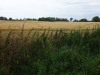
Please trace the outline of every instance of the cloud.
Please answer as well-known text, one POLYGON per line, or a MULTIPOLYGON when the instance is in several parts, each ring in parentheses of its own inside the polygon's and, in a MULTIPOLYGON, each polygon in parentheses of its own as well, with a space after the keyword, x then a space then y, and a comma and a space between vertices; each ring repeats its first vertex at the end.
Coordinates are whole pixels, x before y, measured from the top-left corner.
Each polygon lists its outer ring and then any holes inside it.
POLYGON ((99 11, 100 4, 100 0, 83 0, 85 1, 77 0, 0 0, 0 15, 10 17, 10 16, 15 18, 19 17, 18 18, 30 17, 34 17, 39 18, 37 17, 41 17, 45 16, 44 17, 48 16, 57 17, 63 17, 67 18, 66 17, 70 18, 71 17, 76 18, 80 18, 84 17, 89 18, 93 16, 100 15, 100 9, 99 11))

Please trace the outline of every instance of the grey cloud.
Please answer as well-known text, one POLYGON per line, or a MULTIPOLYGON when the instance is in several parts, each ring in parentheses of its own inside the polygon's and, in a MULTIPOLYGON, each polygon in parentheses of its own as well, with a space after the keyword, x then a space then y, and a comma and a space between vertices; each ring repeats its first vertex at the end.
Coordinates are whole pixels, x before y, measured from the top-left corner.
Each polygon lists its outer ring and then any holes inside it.
POLYGON ((62 17, 66 17, 70 18, 68 17, 78 18, 85 17, 90 18, 92 16, 98 15, 99 17, 100 13, 100 9, 99 11, 100 4, 100 0, 81 0, 83 1, 79 0, 1 0, 0 3, 1 1, 0 10, 0 15, 2 15, 14 17, 20 17, 18 18, 23 17, 21 18, 28 17, 41 17, 45 16, 43 17, 47 16, 62 17), (5 5, 7 6, 4 6, 5 5))

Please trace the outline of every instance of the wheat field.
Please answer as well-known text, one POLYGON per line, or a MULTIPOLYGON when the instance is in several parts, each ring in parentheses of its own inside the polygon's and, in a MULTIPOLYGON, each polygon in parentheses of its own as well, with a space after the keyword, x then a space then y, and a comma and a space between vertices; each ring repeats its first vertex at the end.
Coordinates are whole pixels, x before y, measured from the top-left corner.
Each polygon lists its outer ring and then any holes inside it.
POLYGON ((86 28, 90 29, 96 26, 100 26, 100 22, 50 22, 36 21, 0 21, 0 30, 11 30, 9 29, 17 30, 22 29, 23 24, 24 25, 24 29, 27 30, 29 30, 33 28, 34 29, 49 29, 47 28, 52 29, 62 29, 69 30, 84 29, 88 29, 86 28))
POLYGON ((100 26, 100 22, 50 22, 36 21, 0 21, 0 35, 3 35, 4 37, 8 36, 9 33, 12 29, 12 32, 13 30, 12 35, 16 37, 16 34, 18 36, 20 32, 21 34, 22 29, 24 29, 24 33, 25 36, 28 35, 29 32, 32 28, 34 33, 36 31, 43 32, 44 32, 44 29, 52 31, 52 30, 56 31, 54 30, 60 30, 61 29, 65 31, 66 32, 70 32, 72 30, 80 30, 78 29, 82 30, 87 29, 93 29, 91 28, 100 26), (23 27, 24 25, 24 28, 23 27))

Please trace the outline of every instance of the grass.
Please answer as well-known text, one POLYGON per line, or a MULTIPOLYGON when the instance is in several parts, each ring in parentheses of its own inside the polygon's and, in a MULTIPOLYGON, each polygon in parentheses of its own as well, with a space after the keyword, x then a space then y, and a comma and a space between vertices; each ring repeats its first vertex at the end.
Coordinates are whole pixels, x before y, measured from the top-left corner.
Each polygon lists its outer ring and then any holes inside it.
POLYGON ((45 30, 42 33, 38 31, 32 32, 32 30, 26 35, 28 36, 24 36, 24 27, 23 27, 19 34, 19 36, 15 37, 12 35, 13 31, 10 31, 8 35, 5 40, 1 40, 4 39, 2 35, 0 37, 0 75, 99 75, 100 73, 100 28, 95 28, 90 31, 88 29, 83 32, 80 30, 76 30, 72 31, 69 33, 65 32, 62 30, 51 31, 49 30, 45 30))

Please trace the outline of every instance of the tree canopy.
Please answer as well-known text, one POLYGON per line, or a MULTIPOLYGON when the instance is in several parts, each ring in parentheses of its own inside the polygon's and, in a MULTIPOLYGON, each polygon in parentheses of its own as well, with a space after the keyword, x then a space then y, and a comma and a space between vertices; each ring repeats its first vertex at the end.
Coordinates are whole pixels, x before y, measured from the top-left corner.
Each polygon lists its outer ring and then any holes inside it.
POLYGON ((85 18, 83 18, 79 20, 72 18, 71 18, 68 20, 67 18, 63 18, 53 17, 44 17, 36 19, 37 18, 28 18, 18 19, 14 19, 10 17, 10 18, 5 17, 1 16, 0 19, 1 20, 10 20, 8 21, 17 20, 15 21, 20 20, 21 21, 25 20, 38 21, 47 21, 52 22, 57 21, 70 22, 68 21, 75 22, 100 22, 100 17, 99 16, 95 16, 91 19, 93 20, 89 20, 85 18))

